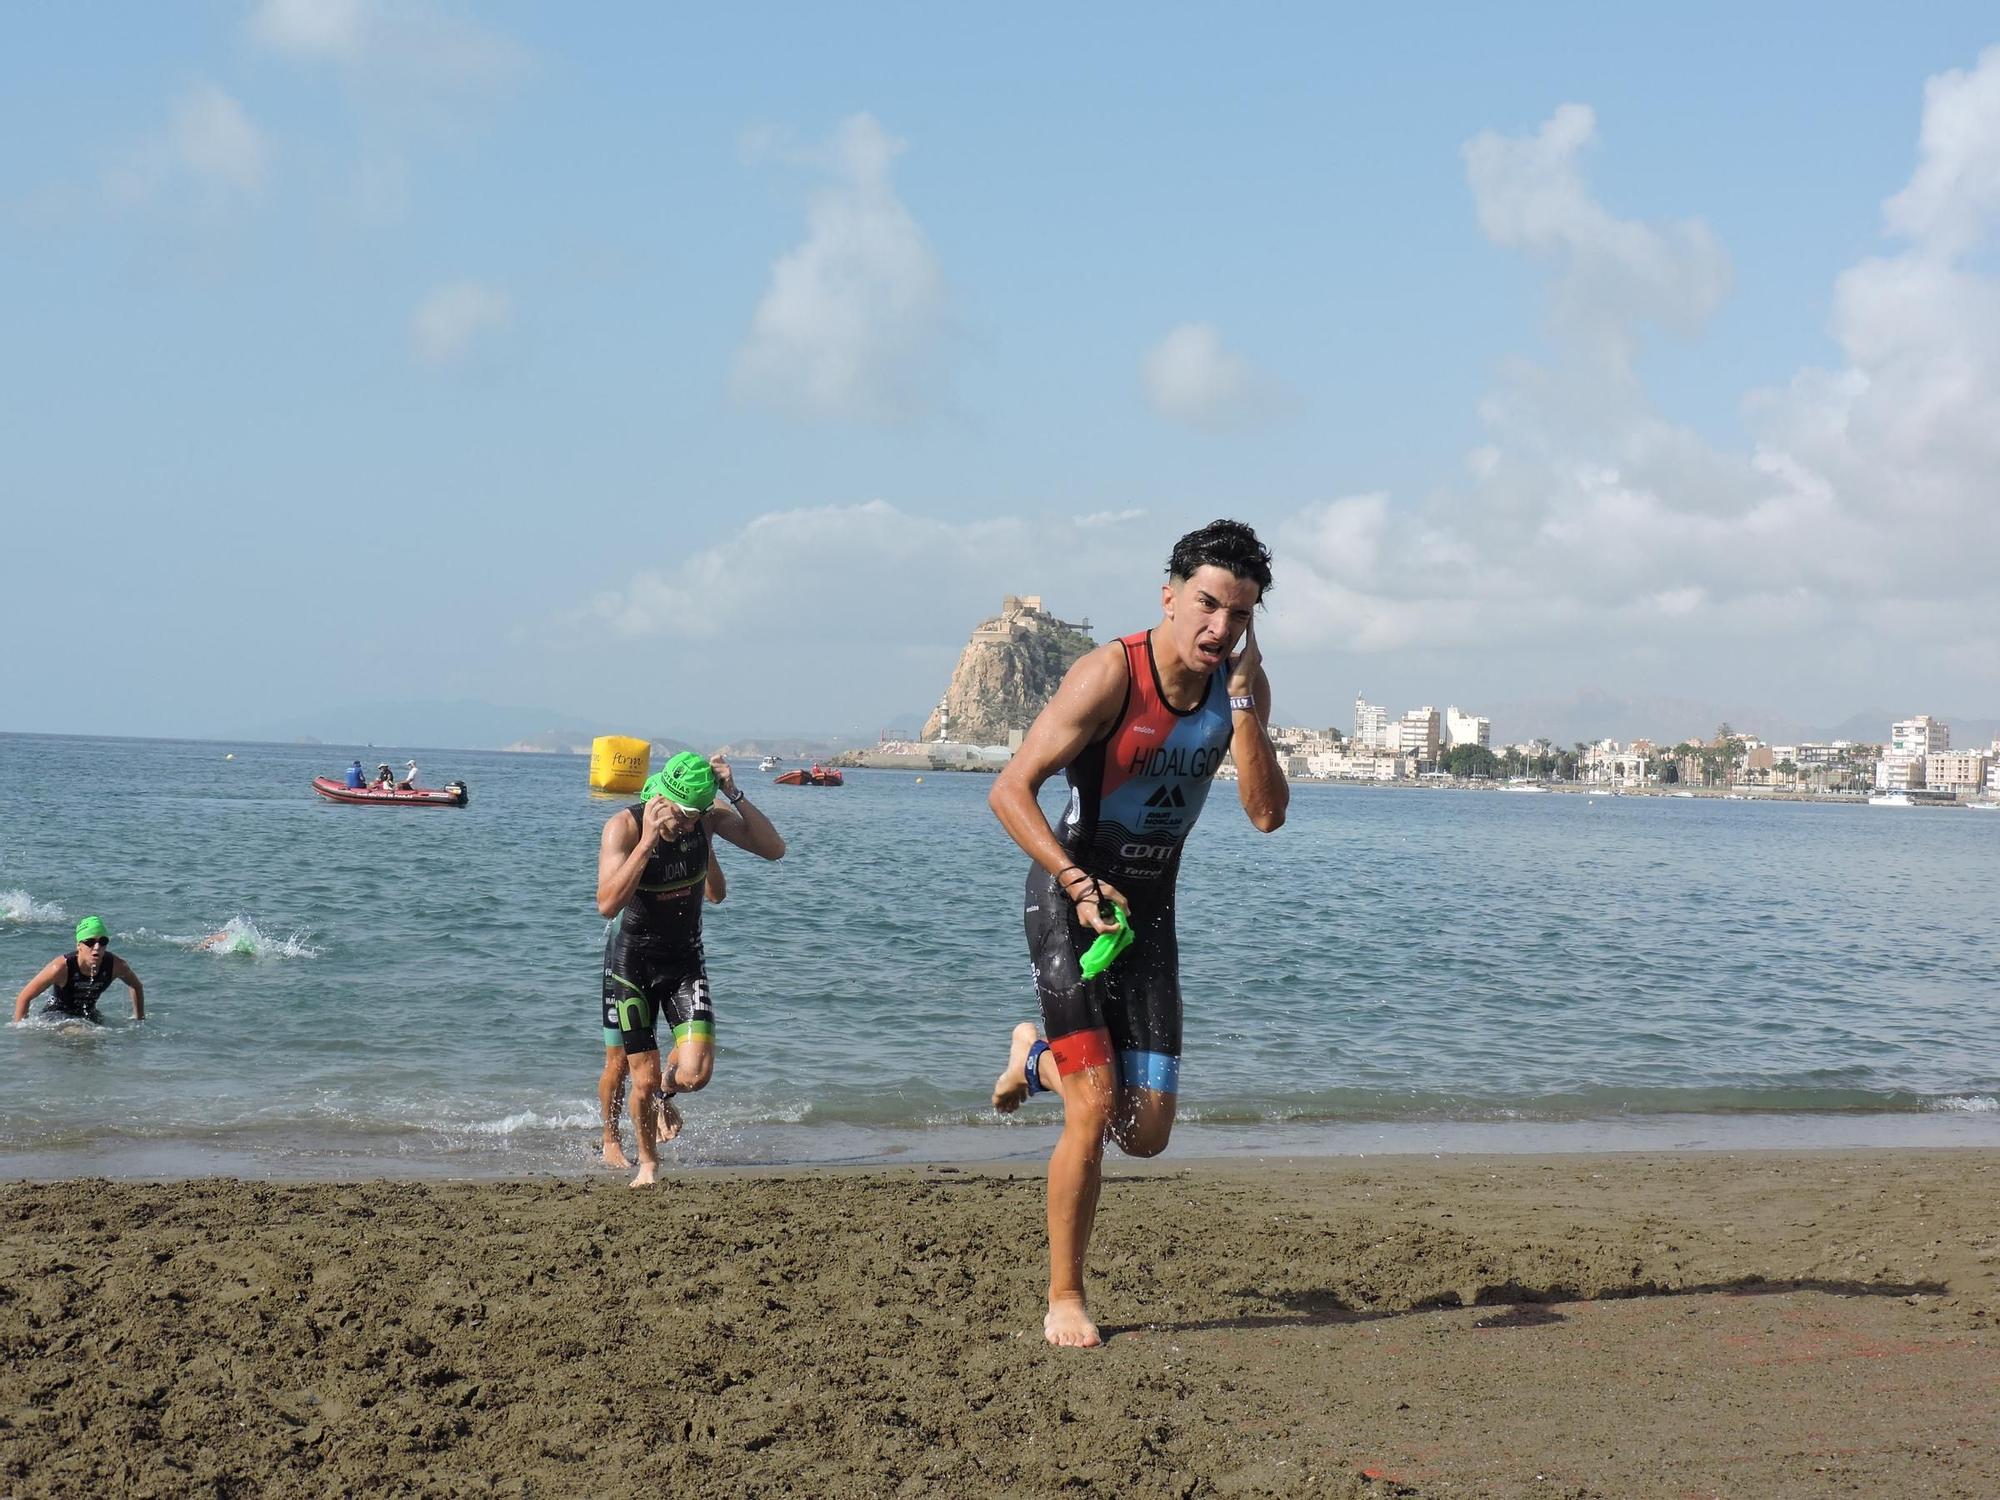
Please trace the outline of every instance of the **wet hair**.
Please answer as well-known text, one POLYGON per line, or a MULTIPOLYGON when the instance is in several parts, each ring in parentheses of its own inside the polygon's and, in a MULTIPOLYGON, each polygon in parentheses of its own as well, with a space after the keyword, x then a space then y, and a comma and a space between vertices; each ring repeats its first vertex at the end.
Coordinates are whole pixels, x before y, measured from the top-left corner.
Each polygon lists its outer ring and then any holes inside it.
POLYGON ((1186 581, 1203 566, 1217 566, 1258 586, 1260 604, 1272 587, 1271 554, 1248 525, 1231 519, 1218 519, 1197 530, 1187 533, 1176 542, 1166 566, 1170 580, 1186 581))

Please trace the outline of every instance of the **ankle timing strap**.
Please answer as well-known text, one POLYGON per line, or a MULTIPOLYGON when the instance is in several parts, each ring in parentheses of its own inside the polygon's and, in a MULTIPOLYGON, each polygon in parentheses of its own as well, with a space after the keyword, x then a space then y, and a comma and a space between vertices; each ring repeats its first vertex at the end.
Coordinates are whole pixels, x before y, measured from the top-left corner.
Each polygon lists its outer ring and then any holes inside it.
POLYGON ((1050 1051, 1048 1041, 1038 1038, 1033 1044, 1027 1056, 1025 1067, 1026 1086, 1029 1096, 1052 1091, 1049 1087, 1043 1084, 1040 1079, 1039 1067, 1042 1056, 1050 1051))

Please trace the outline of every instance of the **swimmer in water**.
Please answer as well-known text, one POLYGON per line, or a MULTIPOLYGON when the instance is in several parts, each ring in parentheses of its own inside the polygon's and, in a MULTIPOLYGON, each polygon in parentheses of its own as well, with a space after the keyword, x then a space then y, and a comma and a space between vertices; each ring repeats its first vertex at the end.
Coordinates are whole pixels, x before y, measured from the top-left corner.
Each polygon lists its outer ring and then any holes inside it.
POLYGON ((141 981, 122 958, 110 952, 108 930, 100 917, 93 915, 80 920, 75 930, 76 950, 59 955, 42 968, 17 995, 12 1019, 17 1023, 26 1017, 32 1000, 45 990, 52 990, 52 1000, 41 1013, 45 1016, 80 1020, 92 1024, 102 1024, 97 1003, 113 982, 123 982, 131 992, 133 1021, 144 1020, 144 990, 141 981))

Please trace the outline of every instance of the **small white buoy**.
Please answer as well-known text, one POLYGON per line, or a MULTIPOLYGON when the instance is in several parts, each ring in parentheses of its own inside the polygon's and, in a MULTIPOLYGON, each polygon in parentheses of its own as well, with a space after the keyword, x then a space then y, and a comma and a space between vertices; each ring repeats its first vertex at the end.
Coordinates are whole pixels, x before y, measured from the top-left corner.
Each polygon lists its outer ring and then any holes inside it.
POLYGON ((224 757, 226 761, 233 761, 234 757, 233 753, 226 753, 224 757))
POLYGON ((923 777, 919 776, 915 778, 915 784, 920 785, 923 783, 923 777))

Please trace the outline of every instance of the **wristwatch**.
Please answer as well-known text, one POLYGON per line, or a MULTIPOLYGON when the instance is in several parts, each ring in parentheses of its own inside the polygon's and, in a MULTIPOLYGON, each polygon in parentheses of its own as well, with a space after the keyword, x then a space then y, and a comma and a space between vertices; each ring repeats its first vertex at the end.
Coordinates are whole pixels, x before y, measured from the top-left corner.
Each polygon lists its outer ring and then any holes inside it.
POLYGON ((735 806, 744 800, 747 794, 739 789, 731 788, 725 790, 724 794, 730 805, 735 806))

